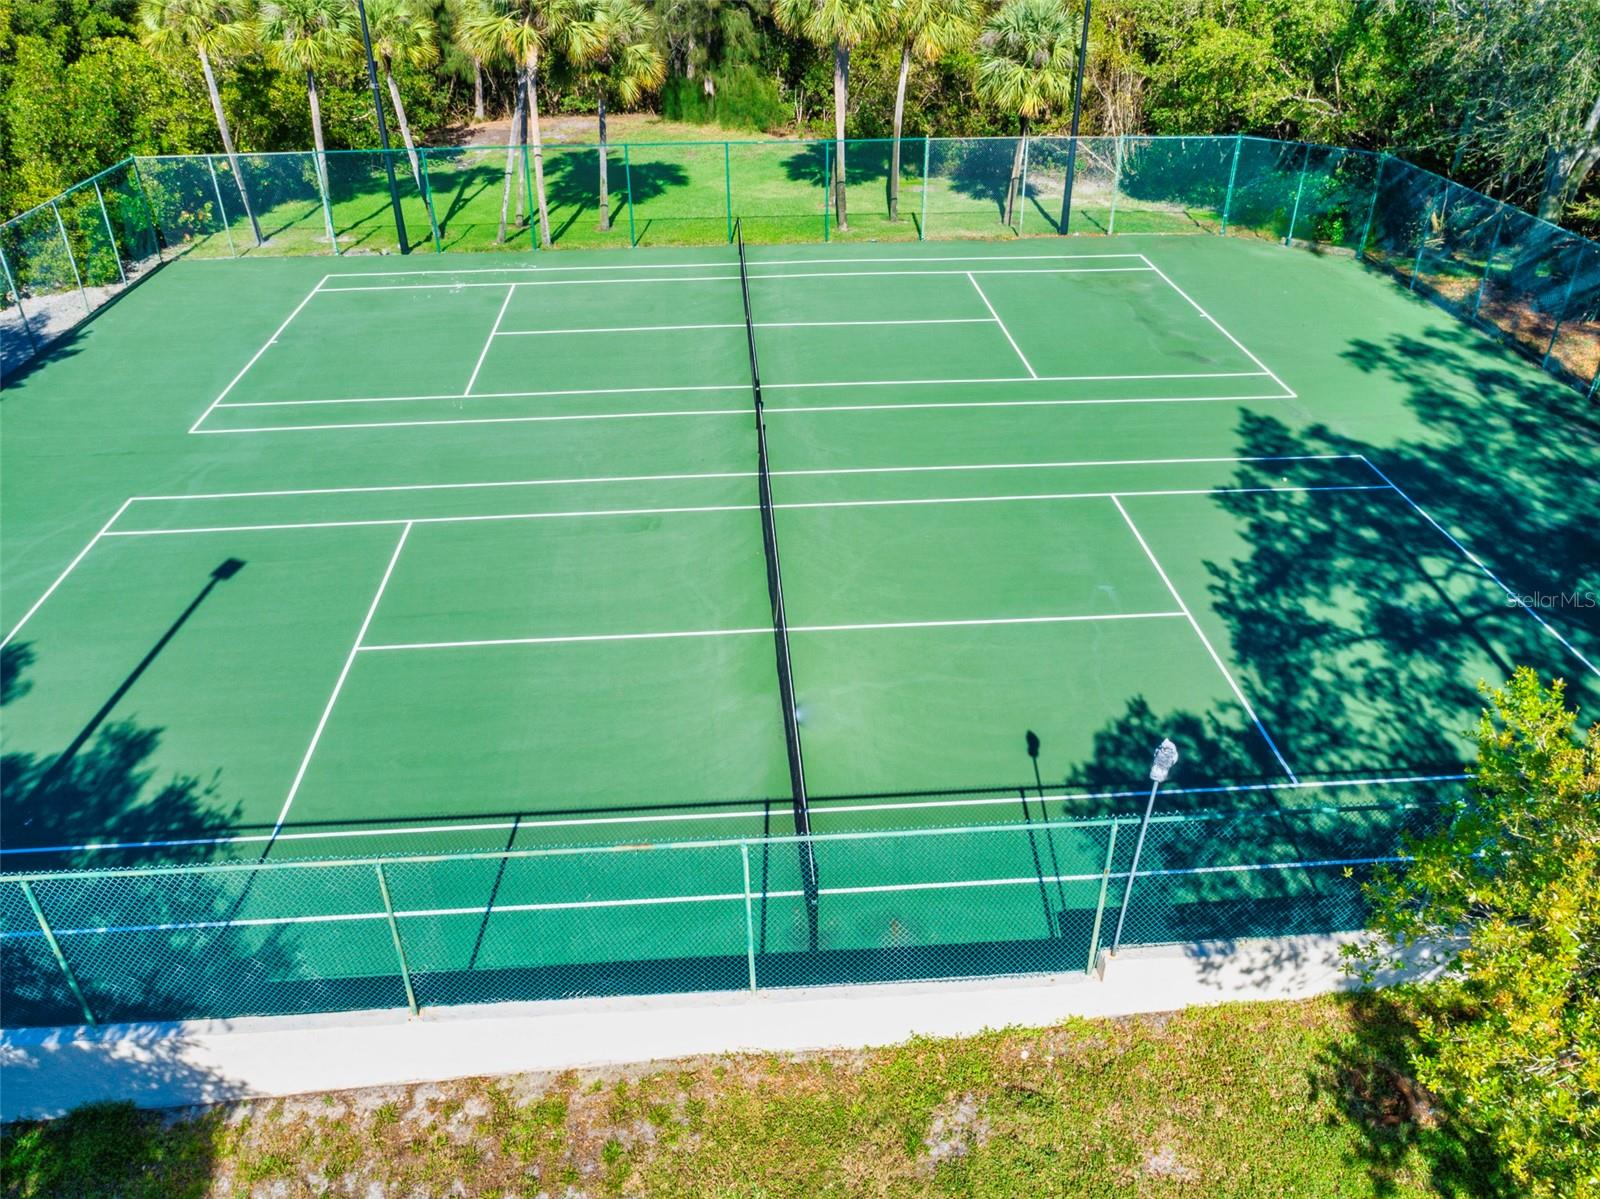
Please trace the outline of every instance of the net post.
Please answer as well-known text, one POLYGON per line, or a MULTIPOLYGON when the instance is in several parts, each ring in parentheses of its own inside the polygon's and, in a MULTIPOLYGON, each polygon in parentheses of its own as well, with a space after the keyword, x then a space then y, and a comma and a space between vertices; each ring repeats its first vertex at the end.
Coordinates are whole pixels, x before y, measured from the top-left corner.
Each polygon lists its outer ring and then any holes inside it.
POLYGON ((233 241, 220 186, 215 170, 213 156, 207 155, 206 160, 213 185, 214 193, 217 202, 219 220, 229 246, 231 256, 238 257, 238 253, 233 241))
POLYGON ((725 140, 724 145, 725 187, 725 207, 727 234, 729 243, 733 242, 733 218, 731 206, 731 152, 730 143, 725 140))
MULTIPOLYGON (((440 231, 436 216, 436 211, 431 190, 431 180, 428 168, 428 150, 423 148, 418 151, 420 173, 424 198, 429 216, 430 230, 436 253, 442 253, 442 245, 440 231)), ((335 246, 335 253, 339 252, 335 246)))
POLYGON ((97 179, 94 179, 94 186, 103 221, 107 230, 109 243, 117 266, 121 283, 126 286, 127 278, 113 228, 109 218, 108 210, 104 200, 103 192, 97 179))
POLYGON ((1507 206, 1504 202, 1499 202, 1494 227, 1491 235, 1489 252, 1485 260, 1483 272, 1476 295, 1470 319, 1475 323, 1478 319, 1479 313, 1494 259, 1498 249, 1498 242, 1507 206))
POLYGON ((624 142, 624 170, 630 242, 630 248, 637 246, 635 225, 634 202, 631 184, 631 161, 630 146, 629 142, 624 142))
POLYGON ((751 884, 751 872, 748 842, 740 842, 743 871, 743 898, 744 898, 749 989, 754 992, 758 989, 757 984, 754 920, 751 884))
POLYGON ((1359 261, 1365 257, 1366 246, 1370 238, 1370 234, 1381 189, 1383 173, 1391 156, 1385 153, 1380 155, 1374 181, 1374 189, 1361 239, 1356 248, 1356 257, 1359 261))
POLYGON ((1291 246, 1303 194, 1304 185, 1309 164, 1310 144, 1305 143, 1300 174, 1290 221, 1284 242, 1285 247, 1291 246))
POLYGON ((16 298, 17 309, 22 321, 24 329, 33 353, 37 353, 39 349, 39 342, 33 331, 24 306, 22 302, 22 297, 3 252, 3 248, 0 248, 0 269, 3 269, 7 287, 16 298))
POLYGON ((1094 973, 1109 886, 1110 873, 1113 862, 1119 822, 1114 816, 1110 824, 1107 847, 1101 875, 1099 891, 1087 958, 1086 973, 1090 975, 1094 973))
POLYGON ((1547 370, 1550 357, 1556 343, 1562 325, 1570 308, 1576 284, 1582 272, 1580 263, 1579 269, 1575 269, 1571 276, 1560 307, 1545 351, 1540 362, 1540 370, 1547 370))
POLYGON ((1419 246, 1414 261, 1409 290, 1415 290, 1421 262, 1425 253, 1428 236, 1428 227, 1440 200, 1445 200, 1454 185, 1452 181, 1446 180, 1438 195, 1429 203, 1423 214, 1423 223, 1419 238, 1419 246))
POLYGON ((418 1007, 408 965, 382 863, 375 863, 374 867, 390 933, 397 957, 406 995, 409 1012, 414 1017, 418 1015, 418 1007))
POLYGON ((156 221, 154 211, 139 165, 138 156, 131 156, 129 160, 134 177, 139 187, 144 204, 146 216, 159 263, 164 260, 161 250, 162 237, 156 221))
POLYGON ((921 217, 918 230, 918 241, 926 240, 927 208, 930 162, 931 138, 925 135, 924 143, 923 168, 921 182, 921 217))
POLYGON ((57 202, 53 198, 50 203, 75 281, 85 308, 85 315, 88 316, 93 310, 86 293, 81 274, 77 265, 57 202))
POLYGON ((824 188, 823 221, 824 243, 828 242, 830 238, 830 210, 832 201, 831 174, 831 159, 832 141, 824 141, 824 169, 822 178, 824 188))
POLYGON ((35 918, 53 956, 78 1004, 88 1027, 98 1027, 97 1022, 80 986, 28 881, 24 879, 17 882, 35 918))
POLYGON ((1117 199, 1120 188, 1120 179, 1122 171, 1125 139, 1124 135, 1117 135, 1114 151, 1114 171, 1107 232, 1108 237, 1114 235, 1114 230, 1117 199))
POLYGON ((1242 134, 1236 134, 1234 147, 1222 216, 1220 235, 1226 237, 1231 211, 1231 203, 1234 192, 1237 170, 1241 155, 1242 147, 1242 134))

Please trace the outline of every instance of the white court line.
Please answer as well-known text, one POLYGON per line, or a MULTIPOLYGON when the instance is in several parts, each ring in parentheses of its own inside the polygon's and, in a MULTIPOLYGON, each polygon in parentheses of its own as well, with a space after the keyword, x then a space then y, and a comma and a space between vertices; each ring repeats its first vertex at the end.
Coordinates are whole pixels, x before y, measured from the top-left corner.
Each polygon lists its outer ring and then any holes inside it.
MULTIPOLYGON (((719 820, 760 820, 767 814, 765 805, 719 811, 478 821, 455 824, 419 824, 356 829, 271 833, 246 833, 213 837, 10 848, 6 852, 11 855, 190 847, 399 836, 436 836, 441 834, 500 832, 512 829, 535 831, 551 829, 685 823, 719 820)), ((1351 779, 1303 780, 1292 783, 1241 784, 1163 788, 1166 795, 1215 795, 1278 791, 1469 782, 1473 775, 1462 773, 1437 775, 1401 775, 1351 779)), ((845 803, 823 799, 813 810, 813 818, 940 809, 1015 807, 1019 796, 1014 792, 965 798, 908 798, 896 801, 845 803)), ((1040 796, 1029 786, 1029 798, 1046 804, 1146 798, 1147 790, 1052 792, 1040 796)), ((1109 824, 1110 816, 1082 824, 1109 824)), ((781 802, 785 807, 791 801, 785 796, 781 802)))
MULTIPOLYGON (((774 629, 770 625, 762 627, 630 633, 562 635, 366 645, 359 647, 361 652, 404 651, 579 643, 687 639, 756 635, 770 636, 774 629)), ((1161 612, 957 619, 812 625, 786 625, 787 631, 793 634, 994 626, 1052 624, 1171 618, 1181 618, 1186 614, 1180 611, 1161 612)))
MULTIPOLYGON (((329 422, 319 424, 200 429, 195 433, 217 435, 251 434, 462 425, 534 423, 569 421, 731 416, 748 417, 749 409, 737 407, 721 409, 646 411, 502 417, 447 418, 354 422, 329 422)), ((981 408, 998 407, 1063 407, 1134 404, 1193 403, 1236 401, 1268 402, 1296 398, 1283 395, 1228 395, 1220 396, 1146 397, 1112 399, 1019 400, 1013 401, 944 401, 892 404, 764 406, 763 413, 814 414, 836 412, 981 408)))
POLYGON ((100 529, 77 554, 17 622, 0 642, 0 647, 10 643, 27 623, 89 553, 103 536, 107 535, 111 528, 134 500, 126 499, 100 529))
MULTIPOLYGON (((133 537, 286 530, 424 524, 464 524, 509 521, 623 517, 756 511, 759 504, 701 505, 417 517, 404 517, 107 531, 103 537, 133 537)), ((1027 493, 1003 495, 783 502, 773 505, 778 510, 893 507, 958 504, 1067 501, 1143 497, 1263 493, 1295 493, 1333 491, 1388 491, 1386 484, 1335 484, 1331 485, 1292 485, 1276 487, 1229 487, 1053 493, 1027 493)))
POLYGON ((406 522, 346 659, 300 763, 274 826, 274 837, 284 823, 345 682, 411 531, 412 525, 406 522))
MULTIPOLYGON (((542 336, 572 334, 600 334, 729 329, 745 329, 743 322, 559 329, 509 330, 498 331, 497 336, 542 336)), ((773 322, 754 322, 754 328, 805 328, 934 325, 992 323, 989 318, 968 317, 964 318, 928 318, 906 319, 773 322)))
POLYGON ((1593 674, 1600 677, 1600 668, 1558 631, 1519 595, 1500 579, 1485 563, 1469 550, 1441 524, 1399 487, 1365 455, 1358 455, 1363 462, 1398 495, 1487 577, 1501 589, 1507 597, 1529 614, 1547 632, 1557 640, 1593 674))
MULTIPOLYGON (((382 278, 442 274, 456 275, 522 273, 554 273, 724 268, 730 265, 725 261, 696 261, 681 263, 637 263, 612 265, 507 267, 369 272, 336 272, 328 278, 382 278)), ((801 259, 756 260, 758 266, 877 263, 944 262, 990 262, 1136 259, 1142 256, 1136 253, 1078 254, 1050 254, 958 256, 832 257, 801 259)))
POLYGON ((1031 378, 1038 379, 1038 374, 1031 365, 977 281, 973 272, 969 271, 966 276, 972 284, 987 309, 1028 372, 1031 378))
MULTIPOLYGON (((511 282, 400 284, 387 287, 367 285, 322 288, 319 294, 330 294, 406 290, 455 290, 486 287, 510 287, 514 288, 610 285, 636 286, 649 283, 738 282, 741 276, 736 273, 721 275, 648 278, 600 279, 547 279, 519 280, 511 282)), ((749 273, 749 280, 839 278, 865 278, 898 276, 929 277, 965 275, 970 272, 958 269, 944 270, 837 271, 749 273)), ((1001 268, 977 269, 977 274, 1149 273, 1154 269, 1151 265, 1140 266, 1064 268, 1001 268)))
MULTIPOLYGON (((737 471, 601 476, 472 482, 378 485, 133 496, 129 502, 155 502, 341 494, 357 494, 443 490, 495 489, 528 486, 576 485, 668 481, 693 481, 754 478, 755 470, 737 471)), ((1363 457, 1358 454, 1316 454, 1312 455, 1227 456, 1142 459, 1090 460, 865 467, 780 469, 769 472, 773 477, 846 476, 850 475, 1168 465, 1255 462, 1353 460, 1363 457)))
POLYGON ((1251 351, 1185 291, 1141 253, 1140 258, 1171 288, 1266 374, 1287 394, 1288 398, 1298 398, 1296 392, 1266 366, 1264 362, 1251 351))
MULTIPOLYGON (((467 394, 439 393, 417 395, 235 402, 219 405, 226 408, 248 409, 253 408, 308 407, 516 398, 548 398, 574 396, 686 393, 730 391, 748 392, 749 382, 733 384, 713 384, 567 389, 467 394)), ((1122 381, 1211 378, 1264 378, 1266 371, 1147 374, 961 378, 957 379, 867 380, 774 383, 763 387, 765 391, 910 386, 946 386, 986 384, 1122 381)), ((1246 398, 1295 398, 1285 395, 1246 398)), ((993 323, 985 319, 977 323, 993 323)))
POLYGON ((1255 724, 1277 761, 1291 781, 1298 783, 1298 778, 1281 753, 1251 704, 1180 595, 1134 522, 1117 496, 1112 495, 1111 499, 1156 571, 1226 680, 1236 697, 1255 724))
POLYGON ((221 403, 270 346, 275 344, 287 327, 312 298, 319 293, 328 277, 325 275, 302 299, 265 342, 251 357, 191 426, 188 432, 195 433, 217 405, 221 403))
POLYGON ((494 323, 490 331, 463 392, 463 396, 469 395, 485 361, 506 311, 515 293, 515 284, 507 287, 506 297, 497 313, 494 323))

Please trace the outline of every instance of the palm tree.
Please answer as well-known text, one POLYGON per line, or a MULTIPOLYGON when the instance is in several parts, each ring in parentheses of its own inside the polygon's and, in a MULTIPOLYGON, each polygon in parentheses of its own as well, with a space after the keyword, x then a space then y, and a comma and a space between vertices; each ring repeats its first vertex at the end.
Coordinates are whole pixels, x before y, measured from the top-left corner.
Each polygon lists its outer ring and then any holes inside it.
POLYGON ((213 54, 220 60, 249 50, 255 43, 257 35, 249 0, 141 0, 139 14, 144 42, 159 54, 175 55, 182 52, 193 52, 199 59, 219 133, 257 244, 263 244, 263 236, 241 171, 230 128, 222 106, 212 64, 213 54))
MULTIPOLYGON (((353 15, 342 0, 267 0, 260 9, 261 31, 273 63, 284 70, 304 72, 314 139, 316 168, 324 198, 329 194, 326 152, 316 73, 354 58, 358 44, 352 30, 353 15)), ((338 250, 330 208, 324 203, 324 217, 331 249, 338 250)))
POLYGON ((596 95, 598 115, 599 169, 599 230, 610 230, 607 148, 607 95, 612 92, 623 105, 633 106, 647 90, 659 86, 666 74, 665 58, 654 42, 656 23, 651 13, 633 0, 590 0, 586 12, 568 40, 577 75, 596 95))
POLYGON ((817 45, 832 47, 834 58, 834 95, 835 161, 833 175, 834 202, 838 231, 848 231, 845 190, 845 120, 848 103, 848 78, 850 55, 853 48, 879 31, 887 15, 887 0, 774 0, 772 12, 777 22, 785 31, 803 36, 817 45))
POLYGON ((394 72, 396 61, 418 69, 431 67, 438 61, 437 26, 428 9, 415 0, 367 0, 366 4, 374 54, 385 77, 393 107, 418 191, 422 192, 422 180, 418 156, 394 72))
POLYGON ((553 44, 559 49, 564 48, 578 10, 578 0, 482 0, 461 24, 463 41, 477 56, 486 58, 502 54, 521 66, 519 88, 531 126, 531 142, 541 245, 550 246, 551 238, 543 165, 542 139, 537 104, 538 71, 541 53, 553 44))
POLYGON ((1002 224, 1011 225, 1029 124, 1070 101, 1075 60, 1073 21, 1059 0, 1009 0, 986 24, 979 40, 977 84, 979 95, 994 106, 1018 112, 1020 133, 1015 150, 1002 219, 1002 224))
POLYGON ((910 68, 914 57, 926 63, 932 63, 970 41, 977 30, 982 10, 981 0, 892 0, 888 27, 901 43, 901 59, 894 106, 892 151, 888 185, 889 220, 898 221, 899 180, 902 146, 904 105, 910 68))

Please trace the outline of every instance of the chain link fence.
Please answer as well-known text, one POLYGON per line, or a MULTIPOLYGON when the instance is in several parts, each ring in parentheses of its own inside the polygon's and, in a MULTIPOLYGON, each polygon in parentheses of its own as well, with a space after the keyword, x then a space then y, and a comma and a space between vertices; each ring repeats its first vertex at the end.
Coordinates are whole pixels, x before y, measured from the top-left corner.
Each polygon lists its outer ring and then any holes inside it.
POLYGON ((841 169, 834 141, 628 143, 609 146, 471 147, 376 151, 131 158, 0 227, 4 366, 14 368, 82 322, 148 269, 172 257, 529 250, 541 245, 534 179, 544 177, 552 245, 579 248, 728 243, 737 218, 750 242, 876 241, 1047 236, 1083 235, 1214 233, 1350 253, 1382 268, 1462 319, 1498 336, 1592 399, 1600 386, 1600 245, 1394 157, 1335 147, 1235 137, 1107 137, 1065 138, 876 139, 847 141, 841 169), (843 211, 831 182, 843 175, 843 211))
POLYGON ((1156 815, 1133 874, 1139 816, 687 842, 365 858, 247 861, 0 876, 0 968, 5 1027, 205 1018, 504 1001, 1087 971, 1122 923, 1122 946, 1360 929, 1368 917, 1360 886, 1377 864, 1402 862, 1405 838, 1435 829, 1448 806, 1368 803, 1156 815), (818 879, 814 935, 802 870, 804 846, 812 846, 818 879))

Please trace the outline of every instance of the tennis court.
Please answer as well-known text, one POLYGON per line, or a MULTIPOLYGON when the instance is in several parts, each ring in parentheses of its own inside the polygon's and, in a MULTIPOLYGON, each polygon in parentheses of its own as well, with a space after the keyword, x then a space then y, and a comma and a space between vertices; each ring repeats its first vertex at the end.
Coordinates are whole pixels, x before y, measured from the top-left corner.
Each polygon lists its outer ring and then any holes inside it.
MULTIPOLYGON (((193 262, 163 272, 102 317, 78 343, 12 385, 6 416, 7 750, 23 770, 6 793, 8 871, 479 851, 409 906, 454 913, 472 953, 449 971, 527 963, 530 937, 570 964, 594 946, 583 926, 536 935, 526 921, 552 897, 660 899, 595 960, 657 960, 704 918, 695 898, 737 903, 737 860, 715 842, 816 833, 815 856, 763 852, 757 864, 762 930, 796 951, 890 944, 895 888, 990 885, 939 902, 944 941, 998 943, 1043 890, 1044 936, 1105 901, 1106 840, 1049 826, 1138 807, 1151 745, 1171 734, 1185 755, 1168 793, 1174 808, 1309 812, 1350 802, 1435 803, 1460 791, 1479 681, 1531 663, 1592 703, 1599 677, 1595 612, 1528 601, 1529 592, 1583 582, 1583 545, 1473 543, 1500 516, 1462 503, 1499 487, 1511 522, 1534 505, 1522 480, 1571 448, 1551 431, 1462 487, 1453 449, 1414 402, 1406 352, 1363 363, 1350 334, 1444 318, 1355 267, 1243 243, 1128 237, 1087 242, 749 248, 744 286, 736 247, 449 260, 193 262), (651 843, 699 846, 651 858, 505 858, 505 852, 651 843), (925 831, 915 855, 864 833, 925 831), (72 772, 47 764, 78 737, 72 772)), ((247 871, 206 903, 235 921, 341 909, 332 883, 285 897, 247 871)), ((366 949, 319 925, 343 967, 393 952, 375 923, 366 949)), ((1469 340, 1449 352, 1482 358, 1538 392, 1534 371, 1469 340)), ((1274 897, 1314 899, 1323 885, 1309 869, 1274 897)), ((1170 887, 1172 908, 1207 897, 1203 880, 1170 887)), ((1326 865, 1331 826, 1298 849, 1326 865)), ((727 960, 742 971, 744 914, 727 960)))

